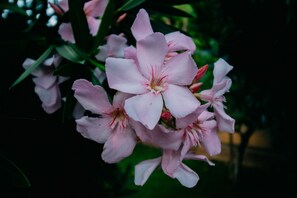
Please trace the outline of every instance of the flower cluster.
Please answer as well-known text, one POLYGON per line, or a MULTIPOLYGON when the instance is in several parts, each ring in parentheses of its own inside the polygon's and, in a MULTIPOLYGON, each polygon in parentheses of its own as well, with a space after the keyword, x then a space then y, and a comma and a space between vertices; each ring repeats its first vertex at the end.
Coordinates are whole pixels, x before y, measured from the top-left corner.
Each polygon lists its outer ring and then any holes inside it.
MULTIPOLYGON (((232 83, 230 78, 226 76, 233 67, 220 57, 214 64, 213 73, 213 84, 211 88, 206 90, 201 90, 202 79, 209 66, 198 67, 192 56, 196 49, 194 42, 190 37, 178 31, 166 34, 153 31, 148 14, 145 9, 140 9, 131 27, 131 31, 136 43, 129 46, 124 34, 111 34, 106 37, 106 44, 99 46, 95 55, 96 61, 104 63, 104 69, 97 67, 91 67, 92 78, 65 76, 58 72, 61 64, 66 59, 58 53, 47 59, 31 72, 35 85, 35 91, 41 100, 43 109, 48 113, 53 113, 61 107, 63 102, 60 86, 65 81, 73 81, 71 88, 77 103, 73 111, 77 131, 84 137, 104 145, 101 159, 108 163, 116 163, 131 155, 137 143, 156 147, 162 150, 162 156, 141 162, 135 166, 135 185, 143 185, 155 169, 160 166, 166 175, 172 178, 176 178, 182 185, 190 188, 195 186, 199 179, 198 174, 184 164, 183 160, 196 160, 205 161, 210 165, 214 165, 206 156, 196 153, 195 148, 202 147, 211 156, 219 154, 221 150, 221 143, 217 132, 234 132, 234 120, 224 111, 225 93, 229 91, 232 83), (107 82, 108 87, 104 86, 102 82, 107 82)), ((108 0, 91 0, 84 4, 84 10, 91 35, 95 35, 100 27, 101 18, 108 4, 108 0)), ((65 42, 75 44, 75 39, 71 24, 62 22, 59 27, 58 32, 65 42)), ((68 11, 68 0, 63 0, 56 4, 51 4, 57 14, 62 15, 68 11)), ((31 59, 27 59, 22 65, 27 70, 35 61, 31 59)))

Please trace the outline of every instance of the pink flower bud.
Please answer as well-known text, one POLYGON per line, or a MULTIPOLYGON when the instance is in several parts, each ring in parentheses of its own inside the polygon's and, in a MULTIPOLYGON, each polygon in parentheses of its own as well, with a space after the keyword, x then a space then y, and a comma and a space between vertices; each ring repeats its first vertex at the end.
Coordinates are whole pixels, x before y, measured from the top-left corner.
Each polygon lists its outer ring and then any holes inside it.
POLYGON ((198 70, 197 74, 194 79, 193 82, 194 83, 201 79, 205 74, 208 68, 208 65, 205 65, 199 69, 198 70))
POLYGON ((195 83, 191 85, 189 89, 190 89, 192 93, 195 93, 199 91, 200 90, 200 86, 204 83, 198 82, 200 83, 195 83))
POLYGON ((53 3, 49 2, 50 6, 54 9, 55 13, 61 16, 65 13, 64 11, 60 6, 53 3))
POLYGON ((168 121, 173 118, 172 117, 172 116, 170 112, 168 111, 164 111, 163 113, 162 111, 161 118, 164 120, 168 121))

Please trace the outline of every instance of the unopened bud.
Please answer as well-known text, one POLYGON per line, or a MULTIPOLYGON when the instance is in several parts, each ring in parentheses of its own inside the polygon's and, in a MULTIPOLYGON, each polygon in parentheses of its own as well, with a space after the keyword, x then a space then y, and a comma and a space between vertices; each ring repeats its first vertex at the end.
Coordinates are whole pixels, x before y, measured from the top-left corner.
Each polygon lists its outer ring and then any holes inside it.
POLYGON ((166 111, 164 112, 162 112, 161 117, 162 119, 168 121, 172 119, 172 116, 170 112, 166 111))
POLYGON ((208 68, 208 65, 206 65, 202 66, 199 70, 198 68, 198 71, 193 81, 193 83, 195 83, 202 78, 205 74, 208 68))
POLYGON ((191 85, 189 89, 190 89, 192 93, 195 93, 199 91, 200 90, 200 86, 204 83, 198 82, 200 83, 195 83, 191 85))

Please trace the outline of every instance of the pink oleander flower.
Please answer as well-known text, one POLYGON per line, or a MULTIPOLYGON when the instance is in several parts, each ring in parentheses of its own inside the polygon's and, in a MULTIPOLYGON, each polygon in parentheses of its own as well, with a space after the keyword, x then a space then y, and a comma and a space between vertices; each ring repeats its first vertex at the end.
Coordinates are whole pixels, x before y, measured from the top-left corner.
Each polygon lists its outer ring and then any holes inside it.
POLYGON ((106 58, 106 72, 108 83, 110 88, 123 92, 136 95, 125 101, 124 109, 131 118, 144 124, 147 128, 152 129, 156 126, 161 116, 164 101, 166 107, 174 117, 179 118, 183 117, 193 112, 200 104, 200 103, 192 93, 187 86, 191 84, 198 70, 198 69, 190 53, 184 52, 173 57, 164 63, 168 50, 168 46, 165 37, 162 33, 154 33, 137 42, 136 52, 138 63, 137 65, 133 59, 111 58, 106 58))
MULTIPOLYGON (((61 95, 59 85, 61 83, 68 79, 67 77, 53 75, 54 70, 58 67, 62 59, 62 57, 58 55, 54 55, 54 56, 48 59, 47 59, 40 65, 31 73, 34 77, 33 76, 33 81, 35 85, 35 92, 39 97, 42 103, 42 107, 46 113, 50 114, 55 112, 56 111, 61 107, 62 103, 61 95)), ((23 66, 26 70, 27 69, 35 62, 35 60, 28 58, 24 61, 23 66)))
POLYGON ((199 97, 203 100, 206 101, 213 107, 215 115, 215 118, 217 122, 219 131, 223 131, 233 133, 234 131, 235 120, 228 115, 224 110, 225 106, 224 108, 223 102, 225 101, 225 97, 223 96, 225 92, 228 92, 231 86, 232 82, 230 78, 226 76, 233 68, 233 66, 229 65, 226 61, 220 58, 220 59, 215 62, 214 65, 214 69, 213 73, 214 77, 213 84, 212 88, 208 90, 205 90, 199 93, 199 97))
MULTIPOLYGON (((108 0, 93 0, 86 2, 84 5, 84 11, 86 15, 87 20, 91 36, 95 36, 97 34, 101 19, 97 18, 103 15, 108 2, 108 0)), ((75 43, 75 41, 72 28, 71 23, 62 23, 59 28, 58 32, 61 36, 63 40, 71 42, 71 43, 75 43)), ((64 13, 69 10, 68 1, 69 0, 63 0, 59 1, 58 6, 51 4, 51 5, 58 14, 64 13), (58 8, 60 7, 61 9, 58 8)))
MULTIPOLYGON (((172 56, 176 55, 175 51, 187 50, 194 54, 196 47, 192 39, 184 34, 178 31, 174 31, 176 32, 169 33, 165 35, 166 42, 168 46, 168 52, 167 56, 172 56)), ((151 25, 150 20, 148 13, 144 9, 140 9, 131 28, 132 33, 137 42, 153 34, 154 32, 151 25)))
POLYGON ((214 119, 214 114, 205 109, 210 105, 206 104, 207 105, 202 105, 197 108, 194 112, 184 118, 176 119, 176 127, 180 129, 180 130, 184 135, 183 140, 183 144, 181 152, 182 155, 186 154, 192 147, 201 146, 205 149, 208 154, 212 156, 221 153, 221 143, 216 130, 218 125, 214 119))
POLYGON ((74 82, 72 88, 75 91, 74 96, 83 107, 97 116, 93 117, 85 116, 76 120, 77 126, 77 131, 84 137, 99 143, 104 143, 103 151, 101 156, 104 161, 108 163, 114 163, 118 162, 132 153, 137 141, 137 136, 132 128, 123 106, 125 100, 132 95, 120 92, 117 92, 113 98, 113 104, 109 102, 107 94, 101 86, 93 85, 88 81, 83 79, 79 79, 74 82))
POLYGON ((136 185, 143 186, 149 177, 156 168, 161 164, 162 169, 165 174, 172 178, 176 178, 183 186, 190 188, 194 187, 197 183, 199 179, 198 174, 191 169, 186 165, 182 163, 183 159, 188 159, 205 161, 210 165, 215 165, 210 161, 208 160, 206 156, 194 154, 196 153, 190 153, 190 152, 183 156, 180 153, 180 151, 164 150, 162 156, 154 159, 146 160, 140 163, 135 166, 135 176, 134 181, 136 185))
POLYGON ((95 56, 97 60, 103 61, 103 62, 109 57, 124 58, 124 50, 127 46, 128 47, 126 38, 120 35, 119 35, 112 34, 107 37, 107 43, 104 45, 99 47, 99 53, 95 56))

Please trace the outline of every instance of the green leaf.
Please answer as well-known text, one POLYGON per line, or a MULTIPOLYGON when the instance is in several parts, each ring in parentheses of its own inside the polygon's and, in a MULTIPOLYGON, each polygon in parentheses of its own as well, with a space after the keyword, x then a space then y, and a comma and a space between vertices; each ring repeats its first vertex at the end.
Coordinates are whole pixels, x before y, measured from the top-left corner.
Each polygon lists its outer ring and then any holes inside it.
POLYGON ((5 2, 0 2, 0 10, 5 9, 7 9, 18 14, 25 15, 23 16, 27 16, 27 13, 21 8, 14 4, 5 2))
POLYGON ((76 44, 78 46, 82 49, 87 51, 89 49, 91 42, 92 37, 91 37, 85 13, 83 8, 84 6, 81 0, 70 0, 72 1, 68 1, 69 7, 69 12, 70 20, 76 44))
POLYGON ((87 60, 89 63, 97 67, 102 71, 105 71, 105 67, 104 64, 96 60, 94 60, 90 58, 90 59, 87 60))
POLYGON ((2 184, 6 185, 8 184, 12 185, 16 187, 25 187, 27 188, 31 186, 31 185, 28 179, 21 169, 10 160, 1 154, 0 157, 0 182, 1 186, 2 184))
POLYGON ((30 75, 32 71, 36 69, 39 65, 45 61, 45 60, 50 54, 54 48, 54 46, 50 46, 34 63, 27 69, 23 72, 19 78, 11 85, 9 89, 13 88, 14 86, 18 84, 22 81, 29 75, 30 75))
POLYGON ((71 44, 66 45, 58 46, 57 45, 56 49, 59 54, 63 57, 72 62, 78 63, 82 63, 83 64, 85 59, 88 59, 89 55, 85 53, 78 49, 75 45, 71 44))
POLYGON ((147 0, 129 0, 128 2, 123 5, 123 6, 118 9, 118 11, 127 11, 134 8, 135 7, 136 7, 145 2, 147 0))
POLYGON ((109 0, 109 2, 106 8, 102 18, 100 26, 96 35, 94 39, 93 48, 93 50, 95 50, 97 49, 99 45, 101 45, 108 32, 109 29, 112 23, 114 11, 115 9, 115 0, 109 0))

